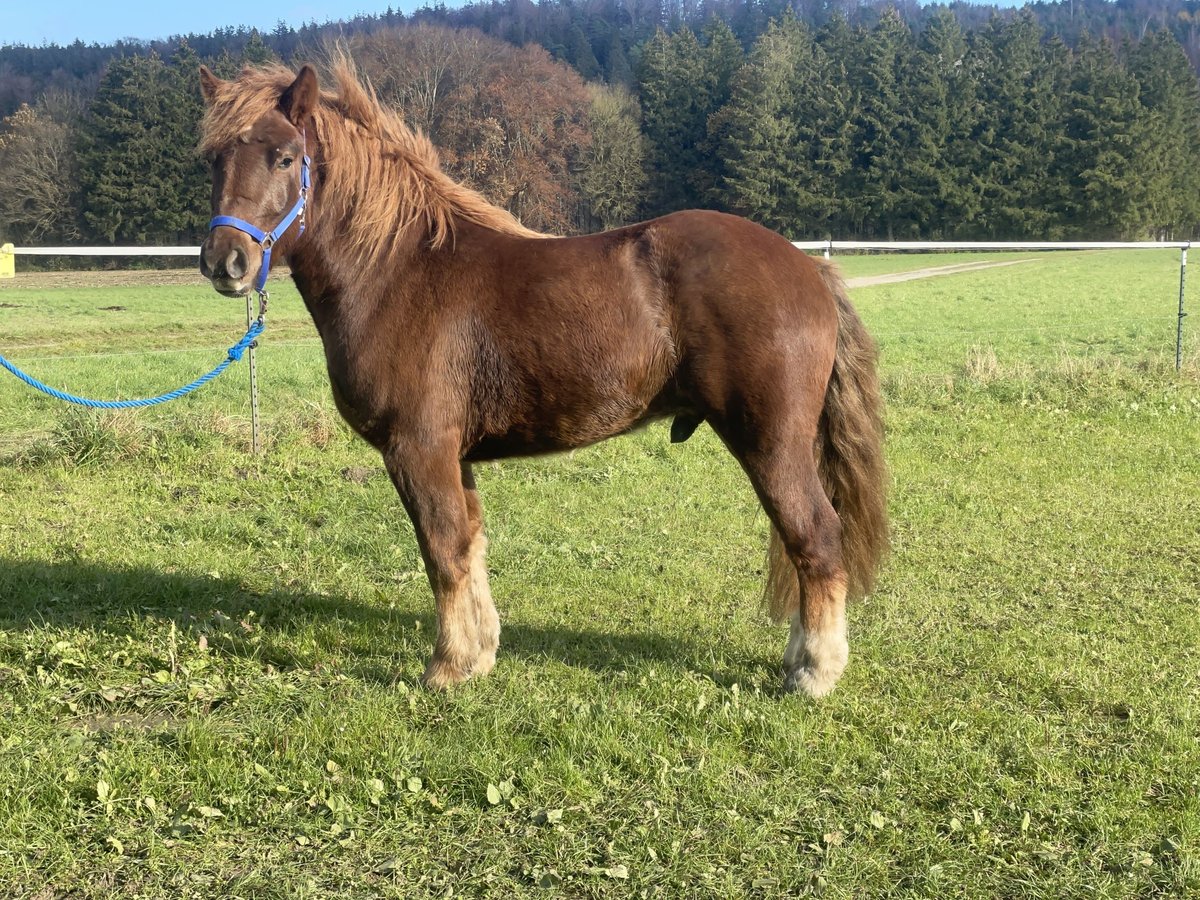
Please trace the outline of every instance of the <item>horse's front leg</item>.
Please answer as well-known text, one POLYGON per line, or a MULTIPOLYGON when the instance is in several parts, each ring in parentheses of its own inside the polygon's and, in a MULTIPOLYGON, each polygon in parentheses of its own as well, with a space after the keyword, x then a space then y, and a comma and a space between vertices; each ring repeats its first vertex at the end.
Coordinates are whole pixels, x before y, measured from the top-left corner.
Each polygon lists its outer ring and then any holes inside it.
POLYGON ((434 652, 422 678, 428 688, 443 689, 470 678, 480 657, 479 620, 472 593, 472 558, 475 529, 470 517, 459 461, 454 447, 435 448, 424 442, 403 440, 393 442, 384 455, 389 473, 412 520, 436 604, 438 628, 434 652))

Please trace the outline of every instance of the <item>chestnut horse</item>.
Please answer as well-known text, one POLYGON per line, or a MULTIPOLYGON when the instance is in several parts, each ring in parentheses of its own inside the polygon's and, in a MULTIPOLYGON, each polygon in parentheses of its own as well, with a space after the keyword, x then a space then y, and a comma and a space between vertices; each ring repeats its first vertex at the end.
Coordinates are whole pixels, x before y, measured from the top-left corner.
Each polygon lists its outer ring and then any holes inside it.
POLYGON ((285 258, 322 339, 333 396, 347 423, 378 450, 412 521, 437 606, 437 638, 423 683, 441 689, 492 670, 499 641, 499 619, 488 588, 481 506, 471 468, 474 462, 576 448, 627 432, 651 420, 673 416, 672 440, 683 440, 706 421, 745 470, 772 524, 766 596, 774 620, 791 622, 783 663, 785 688, 821 697, 832 689, 848 662, 845 602, 870 590, 887 541, 882 430, 875 349, 833 268, 795 249, 785 238, 739 217, 693 210, 599 234, 559 239, 535 233, 443 172, 431 142, 382 105, 345 58, 334 65, 337 92, 323 92, 313 67, 248 69, 231 82, 200 71, 206 107, 200 147, 212 164, 214 224, 202 248, 201 271, 223 295, 242 296, 266 278, 265 246, 285 258), (262 235, 278 222, 283 234, 262 235))

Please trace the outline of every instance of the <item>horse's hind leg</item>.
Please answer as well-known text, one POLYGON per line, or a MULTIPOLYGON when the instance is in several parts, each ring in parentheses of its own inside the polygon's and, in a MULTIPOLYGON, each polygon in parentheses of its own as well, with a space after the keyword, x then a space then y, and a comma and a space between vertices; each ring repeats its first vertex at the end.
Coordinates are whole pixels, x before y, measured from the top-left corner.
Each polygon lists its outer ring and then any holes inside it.
POLYGON ((424 683, 431 688, 441 689, 466 680, 474 671, 480 656, 479 623, 472 591, 473 559, 478 556, 482 565, 482 547, 476 544, 466 493, 455 447, 447 446, 439 452, 415 442, 397 441, 383 454, 389 473, 412 520, 436 602, 438 629, 434 652, 423 676, 424 683))
POLYGON ((470 549, 470 591, 476 617, 479 654, 471 676, 480 676, 488 674, 494 666, 499 642, 500 627, 498 615, 489 588, 485 557, 487 542, 483 527, 482 507, 470 465, 463 462, 461 472, 469 520, 473 536, 470 549))
POLYGON ((840 678, 847 664, 849 652, 845 614, 847 587, 846 576, 841 569, 788 549, 779 532, 773 529, 771 538, 773 558, 769 564, 782 570, 781 577, 790 577, 796 587, 789 590, 798 596, 798 602, 790 616, 789 640, 783 658, 784 686, 787 691, 801 691, 813 697, 820 697, 829 693, 840 678))
POLYGON ((790 634, 783 660, 785 689, 819 697, 829 694, 841 676, 848 662, 845 610, 847 581, 842 562, 841 523, 823 489, 813 457, 811 439, 785 452, 778 448, 769 453, 752 453, 742 460, 773 524, 769 557, 767 597, 772 617, 777 621, 790 620, 790 634))

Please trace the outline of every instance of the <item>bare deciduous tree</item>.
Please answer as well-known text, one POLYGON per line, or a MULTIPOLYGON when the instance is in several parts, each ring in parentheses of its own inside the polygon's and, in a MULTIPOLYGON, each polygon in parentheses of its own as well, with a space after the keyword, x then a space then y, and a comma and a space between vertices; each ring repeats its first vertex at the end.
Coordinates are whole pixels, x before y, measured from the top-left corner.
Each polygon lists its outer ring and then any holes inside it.
POLYGON ((383 100, 399 108, 409 123, 427 132, 438 147, 447 172, 475 187, 534 228, 563 233, 577 228, 581 202, 576 171, 592 142, 588 124, 589 97, 585 83, 573 69, 552 59, 540 46, 515 47, 475 31, 423 26, 385 30, 357 40, 350 50, 383 100))
POLYGON ((609 87, 589 84, 590 102, 589 117, 592 143, 583 155, 579 176, 581 191, 592 214, 600 227, 610 228, 629 223, 636 217, 642 201, 646 178, 644 165, 645 143, 640 127, 640 113, 636 99, 622 86, 609 87))
POLYGON ((54 119, 41 108, 22 105, 13 115, 5 118, 0 126, 0 217, 0 235, 9 240, 35 242, 51 239, 73 239, 78 237, 77 223, 76 170, 72 131, 69 125, 54 119))

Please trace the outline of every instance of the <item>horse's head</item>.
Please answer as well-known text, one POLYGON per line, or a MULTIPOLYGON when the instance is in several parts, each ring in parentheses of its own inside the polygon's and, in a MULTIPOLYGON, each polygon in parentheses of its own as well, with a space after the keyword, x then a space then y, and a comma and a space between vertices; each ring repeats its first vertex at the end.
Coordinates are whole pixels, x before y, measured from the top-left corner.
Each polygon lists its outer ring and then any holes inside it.
POLYGON ((243 296, 253 288, 262 291, 273 246, 286 254, 302 229, 308 170, 305 127, 320 97, 316 72, 306 64, 290 84, 255 102, 245 96, 240 82, 224 82, 203 66, 200 71, 201 88, 209 111, 204 149, 212 167, 212 225, 201 249, 200 271, 225 296, 243 296))

